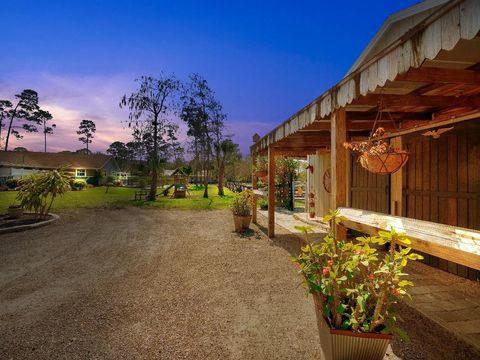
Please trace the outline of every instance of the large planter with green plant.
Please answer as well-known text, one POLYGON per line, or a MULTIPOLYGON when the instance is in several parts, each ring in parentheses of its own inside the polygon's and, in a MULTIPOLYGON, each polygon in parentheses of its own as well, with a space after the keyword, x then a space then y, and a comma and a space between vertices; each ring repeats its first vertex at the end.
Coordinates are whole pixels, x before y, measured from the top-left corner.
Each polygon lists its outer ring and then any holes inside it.
MULTIPOLYGON (((406 335, 397 328, 393 305, 406 295, 411 296, 406 292, 413 283, 405 278, 404 268, 409 260, 421 259, 421 256, 410 252, 410 241, 401 233, 381 231, 374 237, 360 237, 355 240, 337 239, 334 230, 326 236, 323 243, 309 243, 307 234, 312 231, 310 227, 297 227, 305 234, 307 244, 298 256, 293 258, 303 276, 306 289, 313 296, 322 350, 326 360, 354 359, 359 360, 379 360, 383 359, 393 334, 406 335), (389 251, 382 256, 374 246, 387 244, 391 245, 389 251)), ((335 211, 324 217, 324 222, 330 222, 332 230, 343 220, 335 211)))
POLYGON ((7 213, 10 218, 14 219, 18 219, 22 217, 24 210, 22 206, 20 205, 10 205, 8 208, 7 213))
POLYGON ((232 204, 232 211, 234 220, 235 230, 237 232, 241 232, 249 228, 251 221, 252 217, 251 213, 252 199, 252 194, 248 191, 244 191, 235 195, 232 204))

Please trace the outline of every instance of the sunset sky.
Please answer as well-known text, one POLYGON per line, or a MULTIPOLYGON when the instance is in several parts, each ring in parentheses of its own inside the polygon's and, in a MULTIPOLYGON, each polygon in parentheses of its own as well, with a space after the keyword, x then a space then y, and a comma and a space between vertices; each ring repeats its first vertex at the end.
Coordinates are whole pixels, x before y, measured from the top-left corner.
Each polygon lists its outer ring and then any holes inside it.
MULTIPOLYGON (((2 1, 0 28, 2 36, 2 54, 0 58, 0 99, 13 99, 13 95, 28 87, 39 92, 41 106, 53 114, 58 128, 48 142, 48 151, 75 150, 83 147, 75 133, 82 118, 96 121, 97 133, 91 148, 95 151, 103 151, 115 140, 130 141, 130 135, 123 122, 129 114, 118 107, 120 96, 135 89, 134 79, 142 75, 155 75, 161 72, 172 73, 185 80, 189 73, 197 72, 208 80, 228 114, 228 127, 236 142, 240 143, 243 152, 247 153, 254 132, 264 134, 341 79, 389 14, 418 2, 413 0, 391 1, 380 0, 322 1, 144 1, 134 0, 96 1, 92 0, 62 1, 2 1)), ((42 150, 42 134, 27 134, 23 140, 14 142, 13 146, 23 146, 31 150, 42 150)))

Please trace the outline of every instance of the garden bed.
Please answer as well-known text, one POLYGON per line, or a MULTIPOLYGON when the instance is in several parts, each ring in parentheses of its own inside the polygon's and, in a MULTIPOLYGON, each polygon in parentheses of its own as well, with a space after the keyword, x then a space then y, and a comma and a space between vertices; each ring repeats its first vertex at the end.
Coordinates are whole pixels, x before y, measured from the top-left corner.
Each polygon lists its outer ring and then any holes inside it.
POLYGON ((24 215, 19 219, 12 218, 7 215, 0 215, 0 234, 5 233, 21 231, 40 227, 51 223, 59 219, 59 216, 55 214, 50 214, 45 218, 39 219, 35 214, 31 213, 24 213, 24 215))

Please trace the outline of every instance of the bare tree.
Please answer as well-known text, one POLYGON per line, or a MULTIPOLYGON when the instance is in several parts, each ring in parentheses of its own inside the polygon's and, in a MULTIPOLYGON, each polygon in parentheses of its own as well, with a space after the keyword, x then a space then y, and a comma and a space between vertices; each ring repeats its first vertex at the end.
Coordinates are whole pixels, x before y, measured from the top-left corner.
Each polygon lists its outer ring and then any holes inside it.
POLYGON ((172 75, 166 75, 162 74, 159 78, 144 76, 137 80, 139 83, 139 88, 134 92, 129 95, 124 95, 119 103, 121 108, 126 107, 129 111, 128 125, 134 129, 146 124, 151 131, 151 148, 148 152, 148 156, 152 174, 150 187, 149 200, 154 201, 156 197, 158 178, 158 172, 160 164, 160 158, 159 153, 167 150, 170 139, 175 137, 176 129, 176 125, 172 122, 170 117, 174 112, 177 105, 177 97, 180 87, 180 82, 172 75))

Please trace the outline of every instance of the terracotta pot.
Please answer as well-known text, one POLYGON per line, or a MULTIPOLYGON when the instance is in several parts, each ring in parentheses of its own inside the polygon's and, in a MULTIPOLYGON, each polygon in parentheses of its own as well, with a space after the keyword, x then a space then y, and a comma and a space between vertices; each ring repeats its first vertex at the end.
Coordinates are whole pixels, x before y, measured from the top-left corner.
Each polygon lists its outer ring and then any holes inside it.
POLYGON ((408 152, 404 151, 396 151, 398 152, 389 153, 378 155, 373 155, 366 152, 362 154, 360 158, 360 165, 370 172, 382 175, 386 175, 391 174, 399 170, 407 162, 408 158, 408 152))
POLYGON ((358 333, 350 331, 331 329, 323 316, 320 295, 313 293, 317 322, 320 338, 320 342, 325 360, 345 360, 349 359, 362 360, 382 360, 386 354, 387 348, 392 338, 392 335, 372 333, 358 333))
POLYGON ((8 215, 10 218, 17 219, 22 217, 23 213, 23 207, 22 207, 18 205, 13 205, 8 207, 8 215))
POLYGON ((310 212, 309 214, 310 218, 313 218, 311 219, 315 218, 315 212, 310 212))
POLYGON ((248 229, 251 222, 252 217, 251 215, 245 216, 233 215, 234 220, 235 230, 237 232, 241 232, 245 230, 246 229, 248 229))

